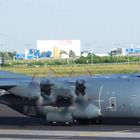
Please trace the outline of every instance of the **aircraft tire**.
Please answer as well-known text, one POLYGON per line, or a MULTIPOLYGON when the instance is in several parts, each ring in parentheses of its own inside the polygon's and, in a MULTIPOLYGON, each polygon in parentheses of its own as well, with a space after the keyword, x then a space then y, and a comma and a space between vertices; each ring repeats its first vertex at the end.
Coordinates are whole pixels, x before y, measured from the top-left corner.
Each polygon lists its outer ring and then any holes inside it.
POLYGON ((78 124, 81 125, 90 125, 91 124, 91 120, 89 119, 78 119, 78 124))
POLYGON ((97 119, 92 119, 92 124, 98 125, 102 124, 103 120, 102 118, 95 118, 97 119))

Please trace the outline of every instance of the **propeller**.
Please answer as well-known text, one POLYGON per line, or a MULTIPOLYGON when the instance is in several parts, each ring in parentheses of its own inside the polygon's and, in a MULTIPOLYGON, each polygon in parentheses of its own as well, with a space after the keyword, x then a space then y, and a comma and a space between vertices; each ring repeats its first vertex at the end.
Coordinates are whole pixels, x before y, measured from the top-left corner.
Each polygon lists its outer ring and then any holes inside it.
MULTIPOLYGON (((37 104, 41 106, 47 105, 60 106, 64 107, 67 106, 67 107, 71 105, 76 103, 80 104, 84 104, 86 97, 85 98, 86 92, 86 84, 85 80, 80 78, 75 80, 71 82, 70 79, 66 79, 64 80, 60 78, 61 79, 54 78, 56 79, 47 78, 41 79, 39 80, 35 78, 35 74, 34 74, 31 81, 25 81, 21 82, 16 86, 10 89, 9 92, 15 95, 25 98, 31 99, 35 99, 35 97, 38 101, 38 103, 37 104)), ((72 71, 70 73, 71 76, 73 72, 73 68, 72 71)), ((52 71, 55 73, 53 69, 52 71)))
POLYGON ((48 81, 44 82, 44 81, 40 83, 41 87, 41 90, 42 88, 41 93, 42 97, 40 98, 39 103, 42 105, 50 105, 60 107, 67 107, 71 105, 72 104, 72 100, 73 96, 72 95, 74 94, 75 90, 66 83, 62 82, 64 81, 58 81, 60 82, 54 81, 56 82, 52 83, 48 81))
POLYGON ((77 80, 75 84, 76 86, 76 91, 75 92, 78 97, 80 94, 84 96, 85 95, 85 91, 86 87, 85 84, 85 80, 81 79, 79 80, 77 80))
POLYGON ((46 95, 50 96, 51 94, 51 88, 54 84, 55 83, 51 83, 50 80, 46 79, 47 80, 42 80, 40 84, 41 94, 42 96, 43 94, 46 95))
POLYGON ((92 76, 92 71, 91 71, 87 68, 86 67, 86 71, 91 78, 92 76))
POLYGON ((93 98, 89 97, 87 94, 87 89, 86 91, 88 84, 84 79, 80 78, 79 79, 72 81, 74 80, 70 81, 72 80, 65 81, 65 83, 68 83, 70 87, 73 86, 75 87, 74 92, 71 92, 71 97, 72 95, 71 101, 72 99, 72 104, 84 109, 86 107, 91 103, 92 103, 93 98))
POLYGON ((21 82, 16 86, 8 90, 8 92, 21 97, 33 99, 34 98, 38 98, 39 97, 41 92, 40 91, 40 84, 39 83, 35 81, 30 81, 32 82, 21 82))
POLYGON ((8 90, 8 92, 20 97, 31 99, 39 98, 41 94, 40 83, 39 79, 36 78, 36 73, 34 73, 32 77, 28 79, 22 79, 22 82, 16 83, 18 84, 14 87, 8 90))

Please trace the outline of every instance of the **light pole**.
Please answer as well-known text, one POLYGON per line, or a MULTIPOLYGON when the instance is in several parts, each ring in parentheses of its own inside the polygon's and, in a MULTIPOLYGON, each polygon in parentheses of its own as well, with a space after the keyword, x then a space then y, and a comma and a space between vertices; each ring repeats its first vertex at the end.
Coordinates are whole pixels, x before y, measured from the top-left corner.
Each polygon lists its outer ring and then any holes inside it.
POLYGON ((91 65, 93 65, 93 52, 91 50, 91 65))
POLYGON ((86 43, 85 45, 86 47, 89 51, 91 55, 91 61, 90 65, 94 64, 93 63, 93 50, 92 49, 93 43, 86 43))
POLYGON ((1 70, 2 61, 2 57, 0 55, 0 68, 1 70))

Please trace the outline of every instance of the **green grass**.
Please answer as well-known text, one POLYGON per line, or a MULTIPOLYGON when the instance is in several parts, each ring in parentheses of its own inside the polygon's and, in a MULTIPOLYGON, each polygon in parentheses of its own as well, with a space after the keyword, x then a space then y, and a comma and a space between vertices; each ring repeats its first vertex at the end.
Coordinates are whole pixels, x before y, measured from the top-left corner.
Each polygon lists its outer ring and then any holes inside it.
POLYGON ((50 75, 51 76, 70 76, 83 75, 94 74, 92 75, 99 74, 107 74, 124 73, 136 73, 140 72, 140 65, 138 64, 106 64, 102 64, 98 65, 89 65, 71 66, 58 66, 34 67, 3 67, 0 69, 12 72, 21 73, 29 75, 31 75, 31 76, 35 74, 37 77, 41 77, 50 75))

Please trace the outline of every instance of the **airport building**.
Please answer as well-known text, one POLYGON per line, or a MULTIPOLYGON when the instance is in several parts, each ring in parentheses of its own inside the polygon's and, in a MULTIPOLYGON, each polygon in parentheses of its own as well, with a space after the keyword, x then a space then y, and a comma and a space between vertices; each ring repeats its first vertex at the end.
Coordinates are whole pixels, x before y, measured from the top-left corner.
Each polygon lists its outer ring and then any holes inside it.
POLYGON ((139 56, 140 54, 140 48, 124 48, 122 49, 122 53, 125 57, 125 55, 134 56, 139 56))
POLYGON ((140 48, 134 48, 128 47, 130 48, 120 48, 112 49, 111 51, 112 55, 116 55, 129 56, 140 56, 140 48))

